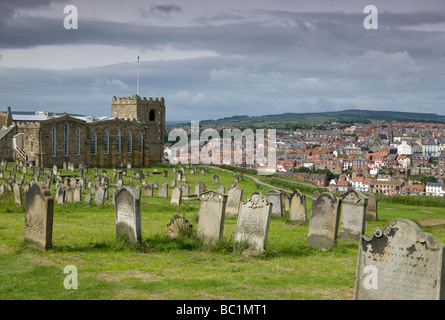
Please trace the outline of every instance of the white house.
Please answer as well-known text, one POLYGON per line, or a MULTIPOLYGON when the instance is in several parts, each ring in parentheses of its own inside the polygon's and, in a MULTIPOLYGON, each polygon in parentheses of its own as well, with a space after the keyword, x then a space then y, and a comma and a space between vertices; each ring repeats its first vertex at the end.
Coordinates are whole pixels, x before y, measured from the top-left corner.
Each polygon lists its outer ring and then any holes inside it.
POLYGON ((444 194, 444 187, 442 183, 434 182, 428 182, 426 185, 426 195, 435 196, 443 196, 444 194))
POLYGON ((410 145, 404 140, 403 140, 400 145, 397 146, 397 153, 400 155, 412 155, 413 153, 413 147, 410 145))

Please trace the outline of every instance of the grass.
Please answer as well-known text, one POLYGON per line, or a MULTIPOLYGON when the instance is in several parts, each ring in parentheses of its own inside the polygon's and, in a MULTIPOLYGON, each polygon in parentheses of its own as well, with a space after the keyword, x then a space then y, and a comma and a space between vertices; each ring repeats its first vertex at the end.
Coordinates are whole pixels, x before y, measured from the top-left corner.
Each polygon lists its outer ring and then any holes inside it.
MULTIPOLYGON (((295 225, 285 219, 275 217, 271 219, 266 251, 257 257, 245 254, 245 245, 234 243, 237 218, 225 218, 224 235, 214 246, 204 245, 196 235, 198 201, 184 201, 181 207, 170 207, 169 199, 153 198, 143 197, 141 202, 142 242, 138 245, 130 245, 123 239, 116 239, 114 209, 110 200, 103 206, 76 204, 54 205, 53 248, 47 251, 39 251, 23 241, 24 225, 24 205, 16 208, 11 191, 0 199, 0 299, 36 300, 40 299, 61 300, 91 299, 98 300, 178 300, 227 300, 232 299, 255 300, 259 299, 273 300, 314 299, 328 300, 353 298, 358 243, 339 239, 336 246, 326 251, 316 250, 306 245, 308 225, 295 225), (173 239, 166 236, 166 224, 177 214, 182 214, 193 224, 194 234, 173 239), (67 265, 74 265, 78 271, 78 290, 65 290, 63 283, 67 275, 63 271, 67 265)), ((382 227, 395 218, 405 218, 419 223, 423 220, 445 218, 445 207, 424 207, 381 201, 379 205, 379 221, 367 221, 366 234, 371 235, 376 227, 382 227)), ((223 185, 228 189, 233 179, 232 173, 212 169, 204 176, 187 174, 187 179, 193 193, 195 184, 203 179, 207 188, 216 187, 213 183, 213 174, 218 174, 223 185)), ((445 242, 445 225, 421 228, 433 235, 436 242, 445 242)), ((239 184, 244 190, 244 198, 257 190, 254 182, 247 178, 239 184)), ((169 178, 151 175, 148 180, 158 179, 158 183, 169 182, 173 176, 169 167, 169 178)), ((259 191, 264 193, 270 188, 264 187, 259 191)), ((308 212, 310 212, 310 196, 308 196, 308 212)), ((158 169, 163 170, 164 166, 159 164, 158 169)), ((107 169, 110 176, 113 169, 107 169)), ((50 188, 55 194, 55 186, 50 188)))

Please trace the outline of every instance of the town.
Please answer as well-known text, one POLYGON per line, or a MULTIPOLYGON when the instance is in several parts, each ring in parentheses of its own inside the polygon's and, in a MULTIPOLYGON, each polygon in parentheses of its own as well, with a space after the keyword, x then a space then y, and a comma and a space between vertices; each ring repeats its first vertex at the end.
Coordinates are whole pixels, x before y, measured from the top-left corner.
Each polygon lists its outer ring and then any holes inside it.
MULTIPOLYGON (((274 171, 280 175, 290 176, 313 183, 332 192, 345 192, 352 188, 359 191, 383 194, 408 196, 413 195, 444 196, 445 192, 444 182, 445 154, 445 124, 426 122, 403 122, 379 120, 374 120, 354 124, 334 123, 314 126, 307 129, 276 129, 276 167, 274 171)), ((232 148, 232 159, 240 157, 246 165, 246 148, 232 148)), ((234 127, 219 125, 213 129, 220 130, 234 127)), ((219 164, 231 164, 224 162, 221 154, 219 164)), ((189 127, 183 126, 184 131, 190 133, 189 127)), ((171 152, 167 146, 166 153, 171 152)), ((242 165, 233 164, 241 168, 242 165)))

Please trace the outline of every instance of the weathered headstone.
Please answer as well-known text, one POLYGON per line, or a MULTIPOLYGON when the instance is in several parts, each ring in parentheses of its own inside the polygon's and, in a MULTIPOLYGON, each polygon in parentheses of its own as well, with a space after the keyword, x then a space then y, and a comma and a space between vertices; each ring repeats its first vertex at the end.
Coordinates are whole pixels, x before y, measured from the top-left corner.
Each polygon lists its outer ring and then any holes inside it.
POLYGON ((294 190, 292 194, 290 195, 289 202, 290 202, 288 214, 288 219, 298 224, 305 224, 307 221, 307 213, 306 196, 298 191, 299 190, 294 190))
POLYGON ((180 236, 186 236, 192 234, 193 227, 191 223, 181 215, 176 215, 167 225, 167 235, 172 238, 176 238, 180 236))
POLYGON ((44 250, 48 249, 52 247, 53 214, 54 208, 54 200, 49 189, 46 189, 44 183, 34 183, 26 193, 25 208, 25 228, 24 237, 25 241, 30 241, 38 248, 44 250))
POLYGON ((161 186, 158 191, 158 197, 163 198, 168 198, 168 184, 164 182, 161 186))
POLYGON ((205 188, 205 184, 203 182, 199 182, 199 183, 195 185, 195 195, 198 196, 203 192, 204 192, 205 188))
POLYGON ((239 207, 243 196, 243 189, 237 186, 235 186, 230 189, 229 189, 227 193, 228 197, 226 207, 226 211, 225 216, 228 217, 233 217, 238 216, 239 207))
POLYGON ((204 243, 213 244, 223 235, 225 211, 227 196, 212 190, 208 190, 199 195, 200 202, 198 215, 199 219, 197 231, 198 236, 202 239, 204 243))
POLYGON ((282 217, 283 215, 283 209, 282 204, 281 191, 280 191, 276 189, 269 190, 271 191, 266 192, 266 196, 269 202, 272 203, 272 215, 275 216, 282 217))
POLYGON ((22 206, 22 192, 21 185, 17 183, 14 183, 13 188, 14 197, 15 205, 18 206, 22 206))
POLYGON ((183 183, 181 187, 182 189, 182 195, 185 196, 189 196, 190 194, 190 186, 188 184, 184 183, 183 183))
POLYGON ((173 206, 180 206, 182 201, 182 191, 181 187, 177 186, 173 188, 171 195, 171 200, 170 204, 173 206))
POLYGON ((357 241, 360 239, 361 235, 365 233, 366 210, 368 199, 365 195, 354 189, 352 189, 342 194, 341 199, 342 209, 341 216, 340 231, 339 238, 357 241))
POLYGON ((219 176, 218 175, 214 175, 213 178, 215 184, 219 184, 219 176))
POLYGON ((374 194, 370 193, 365 193, 365 197, 366 195, 368 198, 368 202, 366 210, 366 220, 377 221, 378 219, 378 205, 377 200, 374 194))
POLYGON ((87 204, 91 204, 92 200, 92 195, 93 194, 89 193, 85 196, 84 201, 84 203, 87 204))
POLYGON ((153 197, 153 187, 151 183, 147 183, 144 188, 144 196, 149 197, 153 197))
POLYGON ((309 224, 309 228, 307 240, 307 244, 312 247, 320 249, 327 249, 336 244, 340 212, 340 200, 331 194, 326 192, 324 192, 317 197, 315 201, 313 199, 309 224))
POLYGON ((73 190, 72 188, 73 194, 73 202, 81 202, 82 200, 82 189, 80 185, 76 185, 76 186, 73 190))
POLYGON ((355 289, 354 297, 358 300, 428 300, 445 299, 444 244, 435 244, 431 234, 422 232, 419 226, 411 221, 403 219, 396 219, 391 221, 383 228, 377 228, 371 237, 363 235, 360 241, 356 272, 355 289))
POLYGON ((141 222, 140 199, 138 195, 129 186, 125 186, 120 189, 114 194, 116 227, 116 237, 123 235, 127 238, 130 243, 139 243, 142 241, 141 232, 141 222))
POLYGON ((264 251, 267 240, 272 207, 272 206, 268 199, 258 192, 255 192, 243 202, 240 205, 235 237, 235 242, 247 242, 250 250, 254 253, 258 254, 264 251))
POLYGON ((66 186, 65 193, 65 202, 68 203, 72 203, 74 202, 74 198, 73 187, 72 189, 69 185, 67 188, 66 186))
POLYGON ((102 205, 105 203, 106 197, 106 190, 103 186, 99 186, 96 190, 95 195, 95 204, 98 205, 102 205))

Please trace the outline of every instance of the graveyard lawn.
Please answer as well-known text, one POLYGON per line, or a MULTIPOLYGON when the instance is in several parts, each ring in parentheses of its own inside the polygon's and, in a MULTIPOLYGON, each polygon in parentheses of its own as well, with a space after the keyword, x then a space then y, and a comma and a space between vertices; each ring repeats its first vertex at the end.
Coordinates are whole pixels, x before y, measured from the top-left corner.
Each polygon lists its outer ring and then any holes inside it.
MULTIPOLYGON (((154 190, 154 197, 141 196, 141 243, 129 244, 122 238, 116 238, 115 213, 110 190, 110 198, 101 206, 82 203, 54 204, 54 219, 52 248, 45 251, 37 250, 32 244, 24 242, 25 206, 16 206, 13 193, 9 191, 0 199, 0 300, 18 299, 23 300, 46 299, 93 299, 97 300, 144 299, 221 299, 271 300, 314 299, 328 300, 337 299, 353 299, 358 247, 358 241, 338 239, 337 245, 326 250, 313 249, 307 245, 308 223, 299 226, 284 218, 273 216, 270 222, 266 250, 258 256, 252 256, 243 244, 234 242, 237 221, 236 217, 225 218, 223 236, 215 245, 205 245, 196 234, 199 200, 183 200, 180 206, 172 206, 169 198, 157 198, 158 190, 154 190), (193 234, 170 238, 165 229, 173 217, 181 214, 193 225, 193 234), (65 289, 64 281, 68 274, 63 272, 66 266, 75 266, 78 273, 78 290, 65 289)), ((365 233, 371 236, 376 227, 383 227, 394 218, 404 218, 418 223, 422 230, 432 234, 436 243, 445 243, 445 225, 420 225, 421 221, 445 218, 445 208, 412 206, 394 203, 380 202, 378 206, 378 221, 367 221, 365 233)), ((208 189, 217 190, 213 177, 216 173, 227 191, 234 179, 232 172, 211 168, 203 177, 198 171, 192 176, 186 168, 187 180, 193 194, 195 185, 202 180, 208 189)), ((256 182, 247 177, 238 184, 243 190, 243 200, 257 190, 265 195, 271 188, 264 185, 262 190, 257 189, 256 182)), ((150 175, 147 181, 157 180, 159 186, 164 182, 169 183, 174 176, 172 169, 161 164, 148 168, 140 168, 144 171, 156 168, 161 172, 168 170, 168 176, 150 175)), ((312 197, 307 195, 307 211, 309 216, 312 197)), ((133 168, 123 180, 125 186, 133 173, 133 168)), ((107 167, 108 176, 112 177, 112 169, 107 167)), ((93 177, 92 168, 85 177, 93 177)), ((55 185, 51 185, 52 195, 56 192, 55 185)), ((63 170, 62 175, 71 173, 63 170)), ((82 198, 88 194, 86 189, 82 198)))

